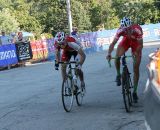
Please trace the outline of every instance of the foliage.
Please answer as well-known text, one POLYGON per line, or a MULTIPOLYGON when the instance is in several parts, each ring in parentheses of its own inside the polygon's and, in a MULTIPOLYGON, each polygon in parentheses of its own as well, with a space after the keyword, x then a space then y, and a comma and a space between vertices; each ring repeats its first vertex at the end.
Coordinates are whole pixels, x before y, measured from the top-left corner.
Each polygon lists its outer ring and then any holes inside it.
POLYGON ((1 22, 0 27, 1 30, 5 30, 6 33, 15 32, 16 32, 19 25, 15 17, 11 15, 10 10, 6 8, 5 8, 1 11, 0 12, 0 24, 1 22))

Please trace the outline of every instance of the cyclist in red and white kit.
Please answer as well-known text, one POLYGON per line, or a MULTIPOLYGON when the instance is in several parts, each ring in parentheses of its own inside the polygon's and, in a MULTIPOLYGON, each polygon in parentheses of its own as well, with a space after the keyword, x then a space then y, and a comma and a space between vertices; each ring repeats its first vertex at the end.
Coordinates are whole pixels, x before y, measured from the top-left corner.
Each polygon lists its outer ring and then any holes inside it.
MULTIPOLYGON (((81 82, 81 86, 84 87, 85 87, 84 77, 83 75, 82 66, 85 60, 86 56, 83 50, 79 44, 78 46, 78 44, 74 38, 69 36, 66 36, 64 32, 58 32, 55 37, 54 48, 55 46, 55 69, 58 70, 59 65, 58 63, 59 61, 66 62, 70 61, 71 57, 74 56, 74 60, 76 60, 78 64, 78 68, 79 72, 78 71, 80 78, 81 82), (62 54, 60 54, 61 52, 62 49, 62 54)), ((61 68, 62 74, 62 78, 65 79, 66 73, 66 69, 67 65, 66 64, 62 64, 61 68)))
POLYGON ((119 86, 121 85, 121 81, 120 64, 120 57, 130 48, 131 48, 133 56, 135 57, 135 61, 133 66, 134 68, 134 85, 133 98, 136 103, 138 101, 137 90, 138 83, 139 79, 139 67, 141 62, 141 58, 143 45, 143 32, 141 26, 137 24, 132 24, 131 20, 129 18, 125 17, 121 20, 121 25, 119 29, 118 29, 116 34, 112 42, 109 47, 108 53, 106 57, 109 60, 111 60, 111 54, 113 50, 115 45, 121 36, 123 37, 119 44, 117 48, 116 55, 117 59, 116 57, 115 64, 117 72, 116 83, 117 81, 117 86, 119 86))

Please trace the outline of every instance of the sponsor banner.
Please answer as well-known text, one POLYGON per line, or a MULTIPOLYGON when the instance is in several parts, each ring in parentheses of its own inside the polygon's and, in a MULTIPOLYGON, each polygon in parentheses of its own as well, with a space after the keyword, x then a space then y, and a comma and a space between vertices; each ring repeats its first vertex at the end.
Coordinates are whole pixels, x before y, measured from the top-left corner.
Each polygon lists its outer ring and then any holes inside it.
POLYGON ((48 51, 47 44, 46 40, 42 40, 44 41, 40 40, 38 41, 32 41, 31 44, 32 51, 33 57, 32 59, 35 60, 46 60, 48 57, 48 51))
POLYGON ((155 41, 156 41, 160 40, 160 23, 156 24, 143 25, 141 26, 143 30, 143 34, 144 42, 155 41))
POLYGON ((10 64, 14 64, 18 63, 18 61, 16 53, 16 49, 15 44, 8 44, 10 45, 6 45, 0 46, 0 66, 2 67, 6 66, 10 64))
POLYGON ((32 52, 30 44, 30 42, 17 42, 15 43, 16 47, 16 51, 18 59, 18 61, 23 61, 27 60, 32 59, 32 52))
MULTIPOLYGON (((110 43, 112 42, 115 35, 117 31, 117 29, 112 29, 114 30, 106 30, 94 32, 80 34, 81 42, 84 48, 85 49, 91 47, 92 49, 92 47, 96 48, 96 51, 100 51, 107 50, 109 46, 110 43), (88 45, 89 43, 89 47, 88 45)), ((156 24, 143 25, 141 26, 143 30, 143 40, 145 45, 145 42, 156 41, 160 40, 160 23, 156 24)), ((121 41, 122 37, 121 37, 118 42, 115 46, 115 48, 117 47, 119 42, 121 41)))
POLYGON ((92 32, 94 33, 92 33, 88 32, 90 33, 80 34, 79 38, 80 37, 81 46, 82 46, 84 51, 87 53, 91 53, 96 51, 96 41, 95 43, 96 39, 95 41, 96 35, 96 33, 92 32))
POLYGON ((54 60, 55 59, 54 50, 55 52, 54 43, 54 39, 53 38, 51 39, 47 39, 47 43, 48 51, 48 59, 50 60, 54 60))

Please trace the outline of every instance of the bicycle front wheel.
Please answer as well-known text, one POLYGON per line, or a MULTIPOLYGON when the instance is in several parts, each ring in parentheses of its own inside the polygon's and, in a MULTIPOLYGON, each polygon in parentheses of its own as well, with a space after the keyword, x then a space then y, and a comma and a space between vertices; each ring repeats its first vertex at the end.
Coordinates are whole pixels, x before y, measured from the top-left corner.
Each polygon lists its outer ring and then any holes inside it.
POLYGON ((70 79, 67 75, 67 77, 64 81, 63 79, 62 88, 62 92, 61 90, 62 97, 62 101, 64 109, 66 112, 70 112, 72 108, 73 104, 74 95, 73 91, 73 87, 71 86, 73 86, 72 79, 70 79))
POLYGON ((132 101, 131 96, 130 87, 129 78, 129 74, 126 68, 124 68, 122 75, 122 91, 124 104, 125 106, 126 112, 130 112, 131 106, 131 99, 132 101))
POLYGON ((79 78, 77 78, 77 84, 78 90, 76 94, 76 101, 78 106, 81 106, 83 101, 84 93, 85 91, 83 87, 82 89, 81 83, 79 78))

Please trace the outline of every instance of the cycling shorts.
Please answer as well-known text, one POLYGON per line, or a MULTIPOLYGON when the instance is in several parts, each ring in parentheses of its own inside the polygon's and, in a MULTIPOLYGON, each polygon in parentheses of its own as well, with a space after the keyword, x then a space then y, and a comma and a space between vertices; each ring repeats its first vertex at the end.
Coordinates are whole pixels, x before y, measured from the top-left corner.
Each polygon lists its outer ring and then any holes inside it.
POLYGON ((123 38, 120 42, 118 46, 123 47, 125 50, 126 52, 130 47, 131 49, 133 54, 134 54, 139 46, 139 43, 136 41, 128 39, 125 37, 123 37, 123 38))
POLYGON ((65 62, 70 60, 73 55, 75 61, 76 56, 77 58, 78 52, 76 51, 64 51, 62 52, 61 61, 65 62))

